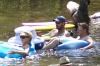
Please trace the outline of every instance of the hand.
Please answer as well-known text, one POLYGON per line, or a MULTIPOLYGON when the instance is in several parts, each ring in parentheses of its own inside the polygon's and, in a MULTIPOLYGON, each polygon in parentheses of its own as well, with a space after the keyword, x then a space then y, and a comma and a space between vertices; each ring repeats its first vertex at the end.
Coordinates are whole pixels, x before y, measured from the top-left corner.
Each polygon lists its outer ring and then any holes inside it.
POLYGON ((86 50, 86 48, 79 48, 82 50, 86 50))
POLYGON ((17 52, 13 51, 9 51, 11 52, 8 52, 8 54, 15 54, 17 52))

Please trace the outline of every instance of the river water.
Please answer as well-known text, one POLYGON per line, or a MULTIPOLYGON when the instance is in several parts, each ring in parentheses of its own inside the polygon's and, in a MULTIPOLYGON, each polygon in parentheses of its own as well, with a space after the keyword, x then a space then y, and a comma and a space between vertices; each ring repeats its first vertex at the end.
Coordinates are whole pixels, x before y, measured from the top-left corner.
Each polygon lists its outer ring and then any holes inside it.
POLYGON ((84 50, 86 51, 77 49, 75 50, 61 50, 56 52, 56 54, 51 54, 53 53, 48 50, 46 50, 48 51, 44 53, 42 50, 39 50, 38 53, 37 53, 30 57, 28 56, 27 55, 26 59, 19 59, 11 58, 13 59, 9 58, 6 58, 2 59, 1 57, 0 62, 1 65, 0 66, 19 66, 17 65, 22 66, 57 66, 59 63, 59 58, 63 56, 68 56, 71 62, 72 62, 72 66, 100 66, 100 43, 95 42, 97 43, 95 43, 95 48, 94 48, 88 50, 84 50))
MULTIPOLYGON (((60 15, 64 15, 67 19, 71 19, 69 15, 67 14, 66 9, 66 3, 69 1, 65 0, 0 0, 0 40, 5 40, 5 41, 7 40, 14 35, 14 29, 19 26, 20 26, 22 22, 35 22, 50 21, 56 17, 56 16, 60 15)), ((52 53, 48 51, 45 54, 41 51, 43 50, 37 51, 40 53, 36 54, 30 58, 31 57, 27 57, 27 62, 23 61, 23 59, 19 60, 21 59, 11 59, 7 58, 3 59, 1 57, 0 62, 1 65, 0 66, 19 66, 17 65, 22 66, 57 66, 55 65, 59 63, 59 58, 63 56, 68 56, 71 61, 73 64, 73 66, 79 66, 77 65, 84 66, 100 66, 100 42, 98 41, 96 41, 95 46, 95 48, 88 50, 84 51, 80 50, 66 50, 58 51, 56 55, 52 55, 52 53)), ((91 0, 91 2, 89 6, 89 15, 91 15, 96 12, 99 12, 100 10, 100 6, 99 8, 100 4, 99 5, 100 1, 100 0, 91 0)), ((74 0, 78 2, 80 1, 78 0, 74 0)), ((98 31, 100 31, 99 29, 98 31)), ((95 38, 94 40, 96 40, 95 38)))

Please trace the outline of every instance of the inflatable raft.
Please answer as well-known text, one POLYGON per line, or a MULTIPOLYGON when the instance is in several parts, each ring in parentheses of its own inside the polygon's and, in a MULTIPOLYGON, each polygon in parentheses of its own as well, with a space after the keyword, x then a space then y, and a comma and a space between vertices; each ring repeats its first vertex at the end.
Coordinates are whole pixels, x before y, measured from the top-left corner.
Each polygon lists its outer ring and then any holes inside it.
POLYGON ((35 44, 35 48, 36 50, 40 49, 44 46, 44 42, 45 42, 43 38, 37 36, 36 32, 34 28, 35 27, 25 26, 20 26, 22 27, 18 27, 14 29, 15 35, 14 37, 9 38, 8 42, 14 44, 21 45, 22 43, 20 37, 20 33, 25 31, 29 31, 32 32, 33 36, 32 37, 31 43, 34 43, 35 44))
MULTIPOLYGON (((8 54, 8 52, 13 50, 16 51, 25 51, 20 47, 15 45, 7 42, 0 42, 0 58, 6 58, 4 57, 13 58, 22 58, 23 56, 19 54, 8 54)), ((36 51, 35 50, 34 44, 33 44, 30 49, 29 55, 33 55, 36 51)))
MULTIPOLYGON (((51 30, 55 28, 56 28, 55 23, 53 22, 42 22, 44 23, 40 22, 42 23, 22 23, 22 26, 30 26, 34 28, 35 30, 42 31, 47 30, 51 30)), ((76 26, 74 24, 70 24, 66 23, 65 26, 66 29, 74 28, 76 26)))

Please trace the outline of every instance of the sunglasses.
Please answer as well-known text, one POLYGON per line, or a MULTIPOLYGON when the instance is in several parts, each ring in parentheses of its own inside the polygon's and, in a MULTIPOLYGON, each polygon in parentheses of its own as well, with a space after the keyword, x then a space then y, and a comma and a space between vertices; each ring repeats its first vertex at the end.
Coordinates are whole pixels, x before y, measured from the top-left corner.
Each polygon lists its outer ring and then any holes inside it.
POLYGON ((63 22, 61 22, 55 21, 57 22, 54 23, 59 24, 63 22))
POLYGON ((20 36, 21 39, 29 38, 29 36, 20 36))

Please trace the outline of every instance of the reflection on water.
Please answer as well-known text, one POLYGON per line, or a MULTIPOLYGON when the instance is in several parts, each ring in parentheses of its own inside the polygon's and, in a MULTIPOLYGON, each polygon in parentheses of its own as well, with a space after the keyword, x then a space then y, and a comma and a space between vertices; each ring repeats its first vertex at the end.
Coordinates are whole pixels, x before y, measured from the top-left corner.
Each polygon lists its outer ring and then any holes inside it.
POLYGON ((100 58, 99 55, 100 57, 100 42, 96 42, 95 44, 95 48, 94 48, 87 50, 78 50, 80 49, 76 50, 65 50, 57 51, 55 55, 52 55, 52 51, 51 53, 48 49, 47 52, 44 53, 43 50, 39 50, 38 53, 34 54, 36 55, 31 56, 27 56, 26 59, 22 58, 24 59, 19 59, 11 58, 13 59, 5 57, 4 59, 0 58, 0 66, 19 66, 17 65, 22 66, 30 66, 28 65, 33 66, 57 66, 55 65, 59 64, 59 58, 63 56, 68 56, 71 61, 73 64, 73 66, 99 66, 100 64, 100 60, 99 62, 100 58))

